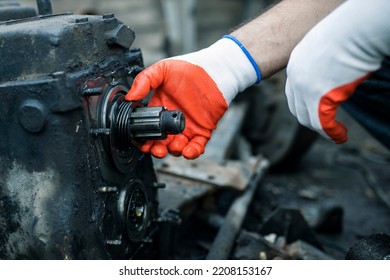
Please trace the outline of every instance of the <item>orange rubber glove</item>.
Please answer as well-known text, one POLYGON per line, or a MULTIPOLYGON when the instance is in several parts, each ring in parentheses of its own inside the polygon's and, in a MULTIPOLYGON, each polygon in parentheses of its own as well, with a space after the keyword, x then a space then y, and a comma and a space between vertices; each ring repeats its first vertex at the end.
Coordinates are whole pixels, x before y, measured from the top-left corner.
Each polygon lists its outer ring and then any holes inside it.
POLYGON ((176 156, 182 155, 188 159, 194 159, 204 153, 205 146, 218 122, 228 108, 228 105, 238 92, 260 81, 260 71, 251 56, 241 44, 234 38, 230 36, 226 36, 209 47, 197 52, 171 58, 160 61, 138 74, 130 90, 125 98, 129 101, 141 100, 147 96, 150 90, 155 90, 148 106, 163 106, 170 110, 181 110, 186 117, 186 127, 181 135, 169 135, 166 140, 149 140, 140 146, 141 151, 152 154, 160 159, 169 153, 176 156))

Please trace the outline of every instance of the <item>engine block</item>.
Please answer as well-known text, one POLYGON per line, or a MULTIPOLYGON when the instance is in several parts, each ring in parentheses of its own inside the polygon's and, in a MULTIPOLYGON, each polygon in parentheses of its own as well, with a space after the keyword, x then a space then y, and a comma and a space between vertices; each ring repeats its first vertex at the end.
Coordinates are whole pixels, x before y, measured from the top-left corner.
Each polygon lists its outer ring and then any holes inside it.
POLYGON ((104 126, 109 105, 127 92, 136 74, 144 68, 140 49, 131 49, 135 33, 110 13, 103 16, 43 13, 36 15, 0 21, 0 104, 1 108, 0 125, 2 132, 0 145, 0 259, 124 259, 134 257, 140 246, 153 237, 157 212, 157 182, 150 156, 143 154, 133 145, 124 148, 112 146, 108 141, 110 130, 104 126))

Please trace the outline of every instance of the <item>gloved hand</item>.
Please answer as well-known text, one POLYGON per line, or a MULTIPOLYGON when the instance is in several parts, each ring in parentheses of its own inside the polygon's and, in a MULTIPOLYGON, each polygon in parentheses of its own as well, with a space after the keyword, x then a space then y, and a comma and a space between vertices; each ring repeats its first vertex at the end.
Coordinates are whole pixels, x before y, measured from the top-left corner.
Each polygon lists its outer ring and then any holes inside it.
POLYGON ((244 52, 239 42, 232 37, 224 37, 209 47, 197 52, 171 58, 160 61, 139 73, 125 99, 129 101, 140 100, 147 96, 150 90, 155 90, 148 106, 163 106, 170 110, 181 110, 186 118, 186 127, 181 135, 171 135, 165 140, 153 140, 147 141, 139 148, 146 153, 150 152, 156 157, 162 158, 170 153, 176 156, 182 155, 186 158, 191 159, 197 158, 204 152, 205 146, 218 122, 228 108, 228 105, 237 93, 260 80, 260 72, 249 54, 244 52))
POLYGON ((347 128, 335 119, 337 107, 351 96, 358 85, 366 79, 371 73, 379 68, 384 57, 390 55, 390 0, 375 0, 371 1, 359 0, 351 0, 344 3, 313 28, 296 47, 293 51, 287 67, 287 74, 286 93, 290 110, 298 119, 300 123, 317 131, 326 138, 330 139, 337 143, 347 142, 347 128))

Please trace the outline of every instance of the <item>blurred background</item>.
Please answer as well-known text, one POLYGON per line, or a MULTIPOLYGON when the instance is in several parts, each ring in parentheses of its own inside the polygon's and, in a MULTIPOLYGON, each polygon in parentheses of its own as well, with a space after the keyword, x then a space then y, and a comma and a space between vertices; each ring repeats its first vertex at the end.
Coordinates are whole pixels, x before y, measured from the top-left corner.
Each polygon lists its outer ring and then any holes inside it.
MULTIPOLYGON (((93 13, 97 14, 114 13, 116 17, 133 29, 136 34, 136 40, 133 47, 142 47, 145 65, 149 65, 165 57, 189 52, 208 46, 242 22, 259 13, 271 1, 241 0, 125 0, 114 0, 110 1, 100 0, 51 0, 54 13, 72 12, 77 13, 93 13)), ((23 0, 19 2, 25 5, 35 6, 35 0, 23 0)))

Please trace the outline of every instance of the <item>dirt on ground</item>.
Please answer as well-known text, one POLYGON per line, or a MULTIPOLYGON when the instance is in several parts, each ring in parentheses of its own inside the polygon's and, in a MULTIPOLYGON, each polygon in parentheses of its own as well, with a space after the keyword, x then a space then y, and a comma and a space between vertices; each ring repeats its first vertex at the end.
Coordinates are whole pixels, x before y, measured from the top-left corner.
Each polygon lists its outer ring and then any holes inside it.
POLYGON ((325 247, 330 255, 336 258, 344 258, 346 251, 359 240, 369 235, 379 233, 390 233, 390 153, 358 124, 342 111, 340 117, 348 126, 350 139, 346 144, 338 145, 331 143, 326 140, 319 138, 295 168, 287 172, 268 174, 253 203, 253 212, 265 213, 277 207, 300 209, 309 225, 316 226, 325 215, 335 214, 336 220, 329 219, 328 224, 324 224, 322 229, 318 229, 318 235, 329 245, 325 247))

